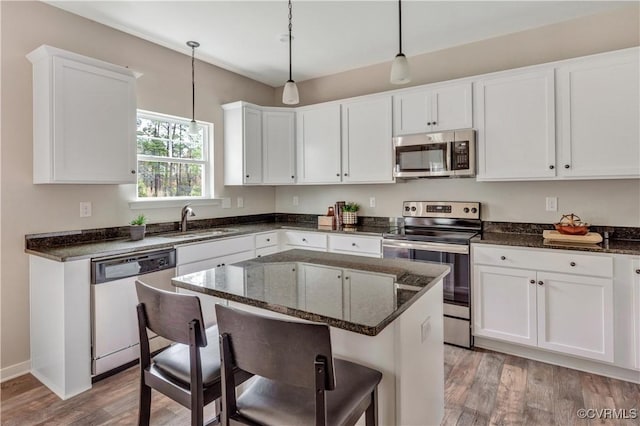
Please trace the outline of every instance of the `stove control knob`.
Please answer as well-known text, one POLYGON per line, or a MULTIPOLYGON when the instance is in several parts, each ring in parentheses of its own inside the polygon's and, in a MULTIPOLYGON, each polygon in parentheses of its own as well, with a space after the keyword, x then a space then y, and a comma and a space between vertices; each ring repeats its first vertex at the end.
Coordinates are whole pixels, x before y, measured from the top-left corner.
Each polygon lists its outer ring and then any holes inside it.
POLYGON ((469 213, 470 209, 467 207, 466 207, 463 209, 464 213, 469 213))
POLYGON ((477 213, 478 209, 477 211, 477 207, 476 209, 475 207, 471 209, 472 214, 473 213, 477 213))
POLYGON ((417 210, 415 206, 413 206, 412 208, 411 206, 411 211, 416 211, 417 210))
POLYGON ((409 206, 405 206, 404 210, 408 212, 409 210, 410 212, 410 207, 409 206))

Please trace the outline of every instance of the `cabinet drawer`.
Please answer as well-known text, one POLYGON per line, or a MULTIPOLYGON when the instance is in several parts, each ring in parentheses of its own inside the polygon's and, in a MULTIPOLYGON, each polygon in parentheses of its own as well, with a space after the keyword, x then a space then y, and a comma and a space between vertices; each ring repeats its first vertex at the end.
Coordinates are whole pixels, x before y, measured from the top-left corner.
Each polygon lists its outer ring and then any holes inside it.
POLYGON ((259 234, 255 235, 255 244, 257 249, 267 247, 273 246, 278 244, 278 232, 270 232, 268 233, 259 234))
POLYGON ((347 235, 329 235, 328 240, 329 252, 346 252, 368 254, 380 256, 381 252, 381 238, 347 235))
POLYGON ((246 251, 254 249, 254 235, 240 237, 221 239, 213 241, 196 243, 177 247, 177 260, 178 264, 188 263, 246 251))
POLYGON ((536 250, 497 246, 483 246, 473 245, 473 263, 516 268, 531 269, 583 275, 609 277, 613 277, 613 258, 609 256, 586 254, 579 252, 555 250, 536 250))
POLYGON ((285 231, 285 238, 286 244, 300 248, 304 248, 306 247, 326 250, 327 244, 327 235, 321 233, 307 232, 285 231))

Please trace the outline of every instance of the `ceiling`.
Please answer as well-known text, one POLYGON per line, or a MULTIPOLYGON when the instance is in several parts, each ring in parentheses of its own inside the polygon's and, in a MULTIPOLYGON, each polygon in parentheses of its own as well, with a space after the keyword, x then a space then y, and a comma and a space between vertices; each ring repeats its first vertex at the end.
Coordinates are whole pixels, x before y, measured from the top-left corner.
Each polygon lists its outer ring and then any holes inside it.
MULTIPOLYGON (((279 38, 288 31, 288 1, 234 1, 46 1, 52 5, 169 48, 191 55, 185 41, 194 40, 202 44, 196 51, 196 58, 276 87, 283 85, 288 78, 288 45, 279 38)), ((298 82, 347 70, 392 60, 398 50, 398 3, 389 0, 363 1, 293 0, 293 78, 298 82)), ((411 62, 411 56, 575 18, 627 5, 633 2, 597 1, 416 1, 402 2, 403 30, 403 50, 411 62)))

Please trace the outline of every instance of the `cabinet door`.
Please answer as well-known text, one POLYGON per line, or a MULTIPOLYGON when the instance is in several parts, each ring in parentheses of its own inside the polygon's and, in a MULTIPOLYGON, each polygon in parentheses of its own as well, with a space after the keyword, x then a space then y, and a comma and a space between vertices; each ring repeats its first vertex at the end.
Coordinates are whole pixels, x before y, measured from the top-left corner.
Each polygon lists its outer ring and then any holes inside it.
POLYGON ((304 284, 305 295, 304 300, 307 311, 339 319, 343 319, 343 285, 342 270, 343 269, 305 264, 300 266, 301 280, 304 284))
POLYGON ((537 342, 536 307, 536 288, 535 281, 536 275, 535 271, 485 266, 475 266, 472 295, 473 299, 473 325, 474 335, 499 339, 531 346, 535 346, 537 342))
POLYGON ((438 88, 433 90, 431 96, 431 123, 433 123, 430 127, 431 131, 440 131, 462 129, 472 127, 472 87, 471 83, 450 86, 438 88))
POLYGON ((613 362, 613 280, 582 276, 539 272, 537 276, 538 283, 537 288, 538 334, 538 347, 556 351, 609 362, 613 362))
POLYGON ((265 302, 293 308, 298 308, 297 263, 276 263, 274 264, 264 264, 264 298, 265 302))
POLYGON ((397 136, 416 133, 430 132, 430 118, 431 100, 429 91, 421 90, 399 94, 393 96, 393 111, 394 135, 397 136))
POLYGON ((342 108, 342 164, 343 182, 355 183, 370 182, 393 182, 392 169, 392 108, 390 96, 384 96, 343 104, 342 108))
POLYGON ((264 111, 262 116, 263 134, 263 183, 268 184, 290 184, 295 182, 295 160, 294 153, 295 135, 294 130, 295 112, 273 111, 264 111))
MULTIPOLYGON (((135 77, 125 75, 60 57, 53 57, 53 119, 52 128, 53 134, 52 159, 47 160, 53 164, 52 182, 39 175, 37 169, 34 174, 36 183, 136 183, 136 106, 135 77)), ((38 158, 42 154, 36 152, 34 167, 38 168, 38 158)), ((46 133, 52 129, 43 129, 46 133)))
POLYGON ((633 314, 635 346, 635 351, 636 369, 640 370, 640 259, 638 259, 633 262, 633 314))
POLYGON ((297 112, 296 118, 297 126, 297 177, 299 183, 336 183, 341 181, 341 146, 340 105, 334 104, 297 112))
POLYGON ((558 165, 565 177, 640 177, 640 79, 638 50, 612 56, 591 58, 560 67, 558 71, 559 101, 559 120, 562 158, 558 165))
POLYGON ((522 72, 481 80, 476 85, 475 97, 476 101, 478 140, 478 180, 488 179, 505 180, 520 180, 555 177, 555 118, 554 95, 554 69, 522 72))
POLYGON ((243 107, 243 133, 244 167, 244 184, 258 184, 262 183, 262 111, 247 107, 243 107))
POLYGON ((395 307, 395 289, 394 285, 395 281, 393 276, 380 274, 366 273, 345 269, 344 271, 346 288, 347 286, 349 293, 349 297, 344 299, 348 301, 348 318, 353 322, 370 326, 375 326, 383 319, 392 313, 395 307))

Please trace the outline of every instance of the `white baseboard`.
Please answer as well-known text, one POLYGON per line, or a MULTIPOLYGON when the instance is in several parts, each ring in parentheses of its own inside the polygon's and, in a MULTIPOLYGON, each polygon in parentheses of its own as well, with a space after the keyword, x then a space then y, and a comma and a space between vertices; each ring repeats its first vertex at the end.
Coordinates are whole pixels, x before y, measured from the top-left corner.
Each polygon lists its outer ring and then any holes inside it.
POLYGON ((0 383, 7 381, 25 374, 29 373, 31 368, 30 360, 28 360, 23 362, 10 366, 0 369, 0 383))
POLYGON ((491 350, 560 366, 630 382, 635 383, 640 383, 640 371, 620 367, 561 354, 549 352, 535 348, 531 348, 505 342, 479 337, 474 337, 475 347, 491 350))

